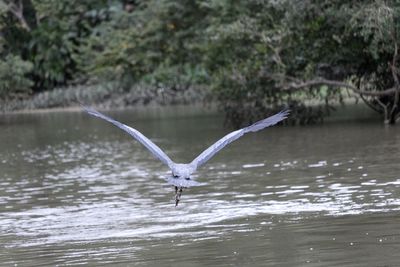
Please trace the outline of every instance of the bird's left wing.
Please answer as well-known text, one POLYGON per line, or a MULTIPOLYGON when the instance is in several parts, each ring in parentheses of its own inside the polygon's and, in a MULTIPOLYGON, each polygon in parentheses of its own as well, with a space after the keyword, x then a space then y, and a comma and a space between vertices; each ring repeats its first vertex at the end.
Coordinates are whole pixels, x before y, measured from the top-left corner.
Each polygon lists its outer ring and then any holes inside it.
POLYGON ((83 109, 89 114, 96 117, 100 118, 109 122, 123 130, 140 142, 142 144, 156 157, 171 168, 171 167, 174 163, 159 147, 141 133, 138 131, 109 117, 91 108, 83 106, 83 109))
POLYGON ((285 110, 276 114, 265 119, 259 121, 247 127, 237 130, 226 135, 204 151, 190 163, 196 169, 202 165, 206 162, 219 151, 227 145, 236 140, 245 134, 249 132, 255 132, 270 126, 274 125, 283 120, 286 119, 289 113, 289 110, 285 110))

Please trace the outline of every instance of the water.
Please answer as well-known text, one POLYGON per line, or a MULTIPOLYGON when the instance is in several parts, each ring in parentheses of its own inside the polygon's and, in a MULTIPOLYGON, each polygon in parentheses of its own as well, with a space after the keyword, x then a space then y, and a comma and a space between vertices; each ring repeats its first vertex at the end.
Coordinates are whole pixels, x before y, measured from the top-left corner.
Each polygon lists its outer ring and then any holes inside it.
MULTIPOLYGON (((103 265, 126 266, 400 266, 400 126, 386 127, 375 121, 350 121, 333 122, 318 126, 298 127, 276 127, 254 134, 250 134, 232 144, 217 155, 196 174, 198 181, 208 183, 203 186, 184 190, 179 207, 174 207, 174 190, 162 180, 170 173, 165 166, 123 132, 107 123, 78 112, 59 112, 0 116, 0 265, 7 266, 103 265)), ((229 130, 221 126, 224 118, 211 112, 199 112, 187 107, 156 110, 107 112, 112 116, 139 129, 161 146, 174 161, 188 162, 229 130)))

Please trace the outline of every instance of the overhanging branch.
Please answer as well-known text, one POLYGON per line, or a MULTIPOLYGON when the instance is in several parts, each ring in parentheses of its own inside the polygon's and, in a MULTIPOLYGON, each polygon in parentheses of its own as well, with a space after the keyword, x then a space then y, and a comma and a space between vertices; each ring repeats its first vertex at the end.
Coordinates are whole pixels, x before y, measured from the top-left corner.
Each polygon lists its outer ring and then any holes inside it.
POLYGON ((366 91, 358 89, 358 88, 351 84, 339 81, 323 79, 314 79, 316 80, 312 80, 298 83, 293 83, 286 84, 283 88, 283 90, 290 91, 295 91, 303 89, 308 87, 319 86, 325 85, 329 87, 336 87, 347 88, 360 95, 367 96, 385 96, 392 95, 396 92, 396 88, 390 88, 385 90, 379 91, 366 91))
POLYGON ((17 19, 21 24, 22 27, 29 32, 32 30, 25 19, 23 12, 23 4, 22 0, 18 0, 18 5, 16 2, 12 1, 9 2, 8 5, 9 10, 17 19))

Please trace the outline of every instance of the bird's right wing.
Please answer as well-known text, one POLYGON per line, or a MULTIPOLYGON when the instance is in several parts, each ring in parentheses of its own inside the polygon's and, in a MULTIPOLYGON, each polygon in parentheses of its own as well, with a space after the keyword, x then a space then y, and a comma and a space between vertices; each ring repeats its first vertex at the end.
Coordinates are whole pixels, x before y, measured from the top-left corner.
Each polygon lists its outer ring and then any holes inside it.
POLYGON ((289 110, 285 110, 276 114, 265 119, 259 121, 249 126, 235 131, 228 134, 219 140, 204 151, 190 163, 196 169, 202 165, 223 148, 232 142, 236 140, 245 134, 249 132, 255 132, 270 126, 274 125, 283 120, 286 119, 289 113, 289 110))
POLYGON ((171 168, 171 167, 174 163, 159 147, 141 133, 138 131, 109 117, 91 108, 83 106, 84 110, 89 114, 96 117, 100 118, 109 122, 123 130, 133 137, 142 144, 156 157, 171 168))

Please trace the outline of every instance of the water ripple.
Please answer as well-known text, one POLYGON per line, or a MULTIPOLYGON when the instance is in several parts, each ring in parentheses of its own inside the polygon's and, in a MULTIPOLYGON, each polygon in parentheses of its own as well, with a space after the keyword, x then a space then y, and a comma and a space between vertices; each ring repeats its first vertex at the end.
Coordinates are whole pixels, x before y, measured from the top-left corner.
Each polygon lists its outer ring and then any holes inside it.
MULTIPOLYGON (((194 177, 207 185, 184 190, 181 203, 175 209, 173 199, 175 190, 162 179, 170 174, 168 168, 156 160, 138 144, 126 139, 105 138, 100 135, 94 138, 61 141, 33 146, 19 146, 11 153, 0 153, 0 165, 2 169, 2 178, 0 182, 0 228, 5 249, 10 251, 23 250, 32 254, 21 254, 25 259, 37 254, 46 257, 46 248, 53 248, 52 253, 56 255, 64 254, 59 264, 72 264, 85 263, 85 254, 90 253, 91 259, 105 264, 114 263, 116 250, 125 259, 135 259, 137 253, 145 253, 161 245, 157 242, 168 242, 167 247, 187 247, 193 242, 222 242, 221 237, 231 236, 240 237, 257 233, 256 237, 265 235, 281 222, 289 221, 296 225, 305 220, 333 220, 340 217, 386 214, 396 214, 400 209, 400 170, 397 162, 386 158, 400 154, 398 150, 393 149, 389 157, 384 152, 358 155, 354 153, 342 152, 327 156, 325 151, 311 155, 291 142, 284 150, 275 148, 269 157, 265 152, 263 139, 259 139, 254 153, 247 156, 242 153, 250 144, 245 141, 228 149, 226 154, 219 155, 197 173, 194 177), (55 248, 61 244, 69 244, 58 252, 55 248), (176 238, 182 241, 171 244, 176 238)), ((180 153, 167 147, 167 152, 174 158, 180 153)), ((186 140, 184 147, 191 148, 191 140, 186 140)), ((308 148, 314 148, 315 141, 310 142, 308 148)), ((311 253, 309 243, 306 252, 311 253)), ((350 240, 354 247, 359 244, 350 240)), ((304 227, 298 231, 311 230, 304 227)), ((165 144, 167 140, 157 140, 165 144)), ((318 246, 312 246, 314 252, 318 246)), ((382 152, 388 148, 383 146, 382 152)), ((6 261, 12 265, 14 261, 6 261)))

